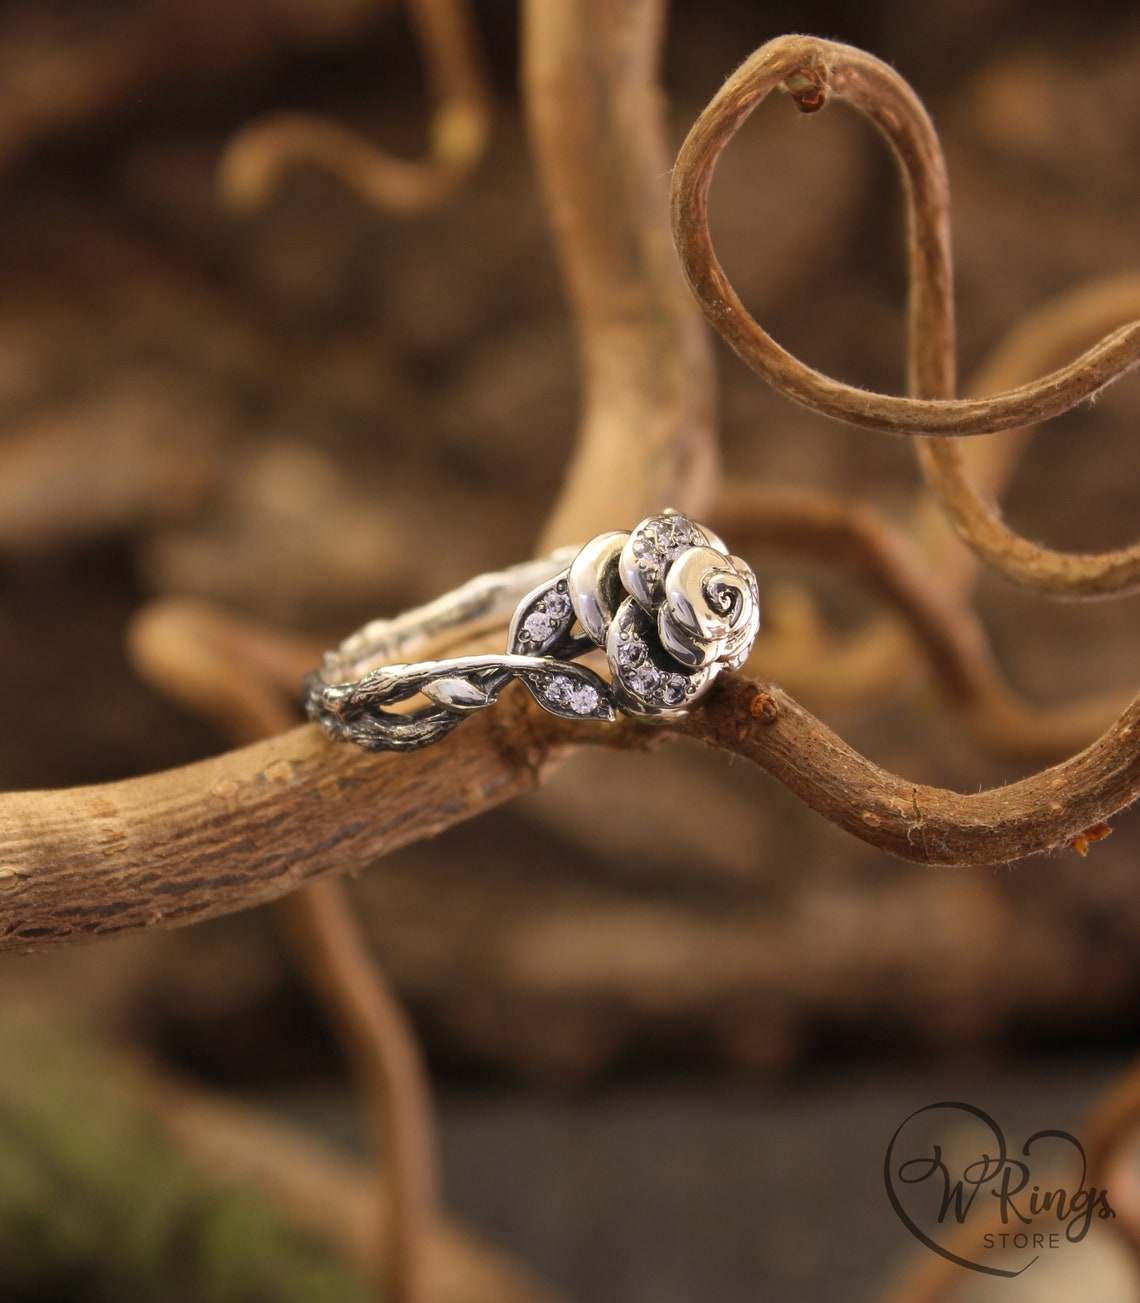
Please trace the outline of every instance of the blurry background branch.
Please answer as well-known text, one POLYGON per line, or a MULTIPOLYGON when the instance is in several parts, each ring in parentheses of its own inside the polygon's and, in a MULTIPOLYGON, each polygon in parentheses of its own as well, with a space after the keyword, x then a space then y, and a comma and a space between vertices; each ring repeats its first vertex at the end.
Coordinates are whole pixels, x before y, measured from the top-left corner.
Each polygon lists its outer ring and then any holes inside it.
POLYGON ((700 317, 682 282, 665 222, 667 158, 658 77, 665 0, 534 1, 525 7, 523 42, 525 103, 532 148, 576 321, 583 410, 574 451, 560 493, 538 543, 539 554, 637 520, 667 504, 699 516, 707 511, 720 473, 715 435, 712 363, 700 317))
POLYGON ((335 0, 317 5, 289 0, 252 0, 237 6, 175 1, 158 5, 134 0, 106 11, 85 6, 8 6, 0 21, 0 166, 17 162, 44 141, 75 129, 89 129, 93 123, 121 118, 157 83, 206 84, 260 68, 294 46, 320 46, 356 37, 391 6, 391 0, 335 0))
POLYGON ((290 112, 276 112, 244 128, 228 147, 222 159, 219 182, 222 200, 235 209, 256 208, 273 198, 288 171, 302 164, 315 165, 336 176, 377 209, 413 213, 446 201, 457 189, 484 154, 490 129, 490 93, 468 0, 408 0, 407 8, 419 42, 436 106, 431 121, 426 159, 412 164, 382 153, 356 133, 315 115, 290 112))

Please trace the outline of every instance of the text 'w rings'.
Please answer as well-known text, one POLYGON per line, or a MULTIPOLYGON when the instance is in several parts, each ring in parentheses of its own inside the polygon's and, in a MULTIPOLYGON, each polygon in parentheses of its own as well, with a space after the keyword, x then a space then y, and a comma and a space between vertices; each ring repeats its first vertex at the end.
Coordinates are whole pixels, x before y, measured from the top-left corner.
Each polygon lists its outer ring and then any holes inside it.
POLYGON ((756 578, 747 563, 730 553, 717 535, 682 514, 669 510, 641 521, 634 530, 600 534, 586 544, 475 579, 443 598, 393 619, 373 621, 344 641, 305 682, 308 714, 332 736, 369 750, 411 750, 445 737, 469 713, 492 705, 509 681, 520 679, 544 710, 573 720, 613 721, 619 712, 638 718, 668 718, 682 713, 707 690, 719 672, 736 670, 746 660, 760 624, 756 578), (427 660, 408 659, 445 637, 500 622, 511 610, 506 653, 427 660), (601 651, 609 668, 609 680, 577 659, 601 651), (431 704, 406 714, 391 708, 421 693, 431 704))

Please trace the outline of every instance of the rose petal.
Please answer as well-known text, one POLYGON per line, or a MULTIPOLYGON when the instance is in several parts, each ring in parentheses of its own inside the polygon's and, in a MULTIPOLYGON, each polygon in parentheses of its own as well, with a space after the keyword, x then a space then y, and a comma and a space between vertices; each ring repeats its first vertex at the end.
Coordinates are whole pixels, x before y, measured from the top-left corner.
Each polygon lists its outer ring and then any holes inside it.
POLYGON ((695 634, 676 619, 668 605, 663 605, 658 612, 657 627, 659 638, 664 649, 685 667, 696 668, 708 665, 721 658, 725 645, 725 638, 708 638, 695 634))
POLYGON ((612 676, 612 687, 619 706, 629 713, 651 716, 666 717, 683 711, 705 691, 717 673, 719 667, 684 668, 661 646, 652 617, 642 610, 633 598, 628 598, 621 606, 607 633, 606 653, 612 676))
POLYGON ((614 531, 597 536, 584 546, 571 561, 568 573, 568 591, 574 611, 585 633, 598 645, 604 644, 607 628, 624 596, 619 568, 622 548, 631 535, 625 531, 614 531))
POLYGON ((645 611, 654 612, 664 599, 664 581, 666 572, 678 556, 690 547, 705 545, 706 537, 702 528, 689 518, 678 513, 664 513, 647 518, 638 524, 623 547, 619 567, 623 585, 645 611))
POLYGON ((760 626, 760 608, 758 586, 754 574, 748 565, 734 556, 733 561, 744 575, 748 582, 749 595, 746 612, 747 618, 732 633, 726 641, 723 653, 723 663, 726 670, 735 672, 747 659, 760 626))
POLYGON ((740 622, 750 598, 747 580, 736 572, 728 556, 707 547, 693 547, 682 553, 669 568, 664 580, 665 602, 677 627, 694 639, 715 640, 725 638, 740 622), (729 603, 727 610, 718 609, 713 597, 717 588, 727 591, 729 603))

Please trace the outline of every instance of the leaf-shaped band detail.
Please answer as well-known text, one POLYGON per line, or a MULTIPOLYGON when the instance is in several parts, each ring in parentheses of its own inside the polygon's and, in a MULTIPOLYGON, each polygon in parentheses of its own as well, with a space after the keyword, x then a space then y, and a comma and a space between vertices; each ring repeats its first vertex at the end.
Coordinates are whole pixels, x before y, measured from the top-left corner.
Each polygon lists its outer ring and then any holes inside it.
POLYGON ((308 713, 335 738, 349 740, 366 749, 413 749, 439 739, 454 728, 466 714, 493 705, 504 687, 516 677, 545 709, 564 718, 612 722, 617 714, 610 684, 589 668, 550 656, 510 654, 472 656, 378 668, 354 683, 328 685, 308 680, 308 713), (422 693, 434 704, 418 711, 400 712, 391 708, 422 693))
POLYGON ((553 581, 538 586, 524 597, 515 612, 508 631, 508 654, 537 655, 558 654, 572 639, 571 629, 575 621, 575 615, 568 589, 567 577, 563 574, 553 581))
POLYGON ((552 668, 530 669, 516 672, 518 677, 544 709, 556 715, 572 719, 588 719, 612 723, 616 716, 614 698, 610 685, 596 673, 585 666, 555 661, 552 668))

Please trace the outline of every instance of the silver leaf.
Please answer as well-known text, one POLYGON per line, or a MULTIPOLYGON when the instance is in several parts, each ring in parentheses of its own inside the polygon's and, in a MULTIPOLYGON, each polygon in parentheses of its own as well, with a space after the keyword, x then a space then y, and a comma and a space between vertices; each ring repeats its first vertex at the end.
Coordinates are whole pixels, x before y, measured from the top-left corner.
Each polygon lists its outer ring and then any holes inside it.
POLYGON ((615 706, 609 685, 597 674, 583 666, 551 660, 549 668, 519 671, 517 675, 541 706, 549 712, 567 719, 612 722, 615 717, 615 706))
POLYGON ((508 636, 508 652, 512 654, 535 656, 545 655, 569 641, 576 616, 569 595, 566 576, 548 581, 534 589, 520 603, 511 621, 508 636))
POLYGON ((449 676, 426 683, 422 688, 423 694, 436 703, 452 711, 463 712, 478 710, 492 703, 494 696, 478 684, 470 679, 457 676, 449 676))

